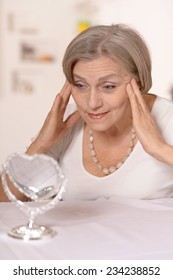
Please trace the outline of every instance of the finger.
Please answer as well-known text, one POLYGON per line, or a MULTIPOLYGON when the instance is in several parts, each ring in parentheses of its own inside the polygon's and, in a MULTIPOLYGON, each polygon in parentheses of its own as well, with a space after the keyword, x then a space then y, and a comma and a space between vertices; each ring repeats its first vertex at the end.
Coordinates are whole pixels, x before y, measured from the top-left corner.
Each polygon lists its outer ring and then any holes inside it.
POLYGON ((71 86, 69 82, 65 82, 64 86, 63 87, 60 92, 61 93, 58 93, 55 99, 51 110, 58 112, 62 111, 63 109, 63 112, 66 108, 69 101, 69 100, 71 93, 71 86))
POLYGON ((135 112, 139 110, 141 106, 140 105, 135 94, 131 84, 129 82, 126 87, 126 90, 130 101, 132 112, 134 111, 135 112))
POLYGON ((60 111, 60 109, 62 106, 62 102, 63 102, 62 98, 59 93, 56 95, 56 96, 52 106, 51 111, 56 112, 56 113, 60 111))
POLYGON ((69 102, 70 97, 71 95, 72 85, 67 81, 62 89, 60 93, 61 98, 62 96, 62 102, 63 100, 62 104, 62 108, 65 112, 65 110, 69 102))
POLYGON ((80 116, 79 112, 77 111, 73 112, 70 116, 69 115, 65 122, 67 127, 68 127, 68 128, 72 126, 79 120, 80 116))
POLYGON ((68 81, 66 81, 63 86, 60 92, 58 93, 62 96, 70 84, 68 81))
POLYGON ((133 78, 130 83, 133 91, 141 107, 144 111, 148 111, 148 108, 142 95, 138 85, 137 84, 136 80, 133 78))
POLYGON ((129 97, 132 113, 133 123, 133 124, 135 128, 135 124, 137 124, 142 117, 142 116, 144 113, 142 108, 141 107, 141 106, 138 101, 136 95, 135 95, 132 87, 130 83, 126 86, 127 93, 129 97))
POLYGON ((61 95, 65 103, 67 100, 68 100, 71 94, 71 85, 67 80, 64 85, 59 94, 61 95))

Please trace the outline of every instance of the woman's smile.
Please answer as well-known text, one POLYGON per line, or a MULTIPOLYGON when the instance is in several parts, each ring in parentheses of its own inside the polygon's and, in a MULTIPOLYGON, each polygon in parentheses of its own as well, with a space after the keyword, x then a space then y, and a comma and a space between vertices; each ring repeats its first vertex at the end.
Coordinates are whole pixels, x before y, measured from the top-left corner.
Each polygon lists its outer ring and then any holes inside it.
POLYGON ((88 113, 88 115, 90 118, 95 120, 96 119, 100 120, 101 119, 106 116, 109 112, 107 111, 108 112, 98 113, 96 114, 92 113, 88 113))

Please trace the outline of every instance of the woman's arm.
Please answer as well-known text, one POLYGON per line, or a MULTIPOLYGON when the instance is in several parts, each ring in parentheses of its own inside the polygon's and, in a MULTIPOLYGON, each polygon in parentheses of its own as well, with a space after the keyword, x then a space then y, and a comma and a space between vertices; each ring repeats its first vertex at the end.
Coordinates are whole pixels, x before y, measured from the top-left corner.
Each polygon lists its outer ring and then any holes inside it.
POLYGON ((159 149, 154 152, 152 156, 159 160, 160 161, 161 161, 173 167, 173 146, 170 145, 166 143, 162 145, 161 144, 160 148, 157 148, 159 149))
MULTIPOLYGON (((80 117, 78 111, 73 112, 72 114, 68 116, 66 120, 64 120, 64 115, 66 108, 68 104, 71 93, 71 85, 67 82, 66 82, 60 93, 56 97, 52 107, 46 118, 46 119, 37 137, 28 148, 26 152, 28 155, 39 154, 47 154, 50 149, 54 146, 58 144, 65 135, 70 127, 71 127, 77 122, 80 117)), ((0 178, 0 202, 9 200, 4 192, 2 184, 2 180, 0 178)), ((8 180, 12 191, 18 198, 22 200, 26 200, 23 194, 19 193, 9 180, 8 180)))
POLYGON ((5 193, 3 188, 1 176, 0 178, 0 202, 2 202, 9 201, 5 193))
MULTIPOLYGON (((29 199, 26 197, 15 188, 12 183, 7 176, 6 180, 7 178, 7 181, 9 188, 11 191, 15 196, 16 197, 20 200, 22 201, 26 201, 29 199)), ((2 179, 0 175, 0 202, 8 202, 9 200, 6 194, 5 194, 2 182, 2 179)))
POLYGON ((173 167, 173 146, 169 145, 164 139, 155 121, 151 115, 148 107, 143 97, 135 80, 133 78, 130 83, 128 83, 126 88, 129 98, 131 106, 132 111, 133 125, 138 139, 146 152, 158 160, 163 162, 173 167))
POLYGON ((64 119, 64 115, 66 108, 68 104, 71 93, 71 85, 67 82, 66 82, 60 93, 57 95, 55 99, 52 107, 50 111, 47 116, 42 128, 39 134, 32 144, 29 147, 26 152, 29 155, 41 153, 46 154, 53 146, 57 145, 64 136, 70 127, 72 127, 77 121, 80 117, 80 116, 77 110, 69 116, 65 121, 64 119))

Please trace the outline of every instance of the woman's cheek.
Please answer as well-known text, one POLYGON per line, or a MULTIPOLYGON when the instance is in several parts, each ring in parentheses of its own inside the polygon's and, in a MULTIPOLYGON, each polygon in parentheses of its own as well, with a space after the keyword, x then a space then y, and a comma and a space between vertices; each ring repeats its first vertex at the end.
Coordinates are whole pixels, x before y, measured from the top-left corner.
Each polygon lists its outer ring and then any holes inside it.
POLYGON ((121 92, 121 93, 110 95, 105 96, 104 101, 104 103, 108 105, 113 108, 121 107, 129 101, 127 94, 125 92, 121 92))

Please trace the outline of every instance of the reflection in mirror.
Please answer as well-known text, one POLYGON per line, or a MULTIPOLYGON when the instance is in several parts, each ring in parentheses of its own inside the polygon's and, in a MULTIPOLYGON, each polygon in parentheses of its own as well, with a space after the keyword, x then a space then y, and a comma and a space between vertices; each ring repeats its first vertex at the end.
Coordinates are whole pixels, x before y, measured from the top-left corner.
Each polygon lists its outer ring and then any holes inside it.
POLYGON ((34 221, 36 215, 41 214, 45 212, 54 207, 61 200, 64 190, 66 181, 62 171, 58 163, 52 158, 48 156, 42 154, 30 156, 26 154, 21 155, 16 153, 11 155, 3 165, 2 180, 3 185, 5 192, 10 200, 14 202, 21 210, 28 214, 29 218, 29 223, 25 226, 19 226, 11 230, 9 234, 14 237, 24 239, 38 239, 46 237, 53 236, 54 234, 53 230, 47 227, 37 225, 34 221), (27 198, 33 202, 31 203, 22 201, 17 198, 9 185, 9 179, 14 187, 27 198))
MULTIPOLYGON (((32 200, 47 199, 58 193, 60 187, 62 183, 63 177, 57 171, 57 167, 53 159, 46 156, 35 156, 33 157, 26 155, 21 156, 16 154, 11 157, 11 158, 8 162, 8 170, 9 177, 12 182, 15 182, 15 186, 17 187, 19 191, 23 193, 24 195, 32 200)), ((6 168, 7 170, 7 165, 6 168)))

